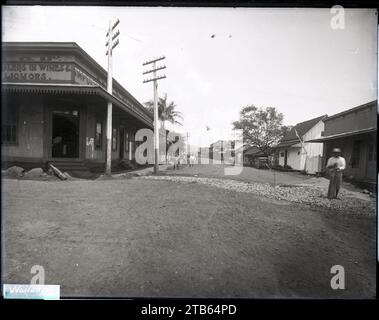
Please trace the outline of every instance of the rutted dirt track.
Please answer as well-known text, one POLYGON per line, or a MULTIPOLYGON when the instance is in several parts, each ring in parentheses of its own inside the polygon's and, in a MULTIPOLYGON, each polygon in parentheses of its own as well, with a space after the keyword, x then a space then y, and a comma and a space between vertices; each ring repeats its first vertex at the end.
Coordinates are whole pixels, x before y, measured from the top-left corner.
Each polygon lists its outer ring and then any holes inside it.
POLYGON ((375 296, 375 236, 376 228, 374 216, 357 216, 329 213, 299 204, 286 202, 194 183, 146 180, 138 178, 95 181, 23 181, 7 179, 3 180, 3 215, 4 267, 3 282, 8 283, 30 283, 30 268, 36 264, 45 266, 47 284, 60 284, 63 296, 174 296, 207 297, 278 297, 369 298, 375 296), (346 290, 333 291, 330 287, 330 268, 336 264, 344 266, 346 275, 346 290))

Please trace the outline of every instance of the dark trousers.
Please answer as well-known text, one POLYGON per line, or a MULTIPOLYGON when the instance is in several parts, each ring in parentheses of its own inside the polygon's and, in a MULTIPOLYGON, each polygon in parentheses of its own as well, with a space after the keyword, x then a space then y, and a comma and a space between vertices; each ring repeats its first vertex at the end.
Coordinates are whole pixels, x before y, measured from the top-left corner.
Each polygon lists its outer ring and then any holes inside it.
POLYGON ((339 192, 342 181, 342 171, 331 170, 330 173, 330 179, 328 191, 328 198, 331 199, 336 198, 339 192))

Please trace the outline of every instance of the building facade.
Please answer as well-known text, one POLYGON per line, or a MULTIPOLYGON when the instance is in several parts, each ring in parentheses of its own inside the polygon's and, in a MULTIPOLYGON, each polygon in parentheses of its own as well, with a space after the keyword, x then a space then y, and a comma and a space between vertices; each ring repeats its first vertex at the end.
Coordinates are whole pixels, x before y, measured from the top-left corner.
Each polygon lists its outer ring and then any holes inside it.
POLYGON ((255 146, 250 146, 246 145, 243 150, 243 165, 246 166, 256 167, 260 167, 260 160, 263 158, 267 158, 263 152, 257 147, 255 146))
POLYGON ((377 121, 377 100, 364 104, 331 116, 324 119, 325 127, 323 138, 313 139, 310 141, 316 143, 324 142, 324 156, 323 167, 325 168, 327 159, 332 156, 332 149, 337 147, 341 149, 342 155, 346 161, 346 168, 344 172, 344 177, 354 180, 372 183, 376 182, 376 167, 377 147, 376 143, 377 121))
POLYGON ((106 134, 107 104, 109 100, 113 104, 112 129, 112 166, 121 161, 133 161, 136 144, 134 137, 136 130, 143 128, 153 129, 153 115, 114 79, 113 82, 113 94, 108 93, 106 89, 107 73, 100 65, 75 43, 33 43, 7 42, 2 45, 3 63, 2 61, 2 167, 8 167, 12 165, 19 165, 25 168, 41 167, 51 162, 64 169, 86 168, 92 170, 104 170, 106 155, 106 134))
POLYGON ((306 172, 312 174, 316 174, 322 170, 323 144, 321 143, 310 143, 306 141, 321 137, 324 130, 324 124, 323 120, 327 117, 324 115, 319 117, 303 122, 296 124, 283 138, 278 145, 274 148, 276 152, 278 161, 277 162, 280 166, 306 172))

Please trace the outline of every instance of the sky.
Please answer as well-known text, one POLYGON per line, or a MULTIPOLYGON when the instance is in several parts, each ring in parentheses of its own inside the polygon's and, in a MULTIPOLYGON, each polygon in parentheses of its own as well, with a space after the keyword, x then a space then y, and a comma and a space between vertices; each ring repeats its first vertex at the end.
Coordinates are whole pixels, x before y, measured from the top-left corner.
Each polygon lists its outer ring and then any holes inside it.
POLYGON ((230 138, 232 134, 232 122, 238 120, 241 107, 253 104, 258 107, 274 107, 284 114, 284 124, 291 125, 326 114, 331 115, 376 99, 378 90, 377 75, 378 68, 377 45, 378 40, 376 11, 368 9, 344 9, 344 29, 332 29, 330 20, 336 15, 328 9, 219 8, 107 7, 38 6, 8 7, 2 7, 2 41, 33 41, 76 42, 106 70, 107 60, 105 53, 106 32, 110 19, 119 19, 120 43, 113 52, 113 77, 142 103, 153 98, 153 83, 143 84, 143 62, 164 55, 167 69, 163 72, 168 78, 159 81, 158 89, 159 97, 167 93, 169 101, 174 101, 184 117, 183 126, 166 125, 168 129, 189 134, 189 143, 204 146, 216 140, 230 138))

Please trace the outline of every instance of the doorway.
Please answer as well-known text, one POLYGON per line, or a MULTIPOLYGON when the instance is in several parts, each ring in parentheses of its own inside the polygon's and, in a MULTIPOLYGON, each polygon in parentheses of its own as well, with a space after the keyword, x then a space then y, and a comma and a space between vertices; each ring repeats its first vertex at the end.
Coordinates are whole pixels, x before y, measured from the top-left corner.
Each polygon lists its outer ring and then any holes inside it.
POLYGON ((71 111, 53 111, 52 116, 52 158, 79 158, 79 111, 75 110, 71 111))
POLYGON ((120 134, 119 153, 119 159, 122 160, 124 159, 125 145, 125 129, 124 127, 120 127, 119 134, 120 134))
POLYGON ((287 166, 288 154, 288 149, 285 149, 284 158, 284 166, 287 166))

